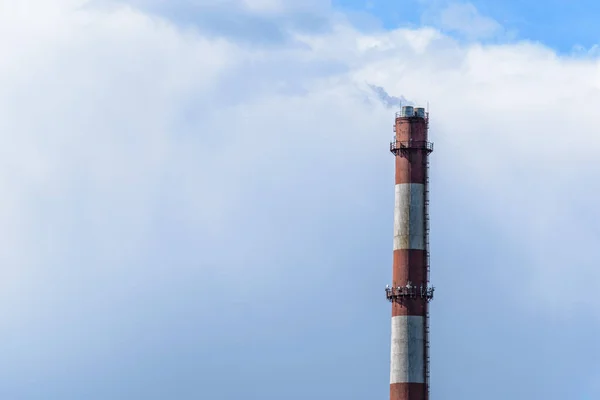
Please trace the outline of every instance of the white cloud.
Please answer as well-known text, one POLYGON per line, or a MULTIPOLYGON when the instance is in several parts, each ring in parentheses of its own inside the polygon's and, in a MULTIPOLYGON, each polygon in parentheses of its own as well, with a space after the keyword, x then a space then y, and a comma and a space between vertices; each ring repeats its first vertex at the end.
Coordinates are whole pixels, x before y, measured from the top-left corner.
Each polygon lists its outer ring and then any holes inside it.
MULTIPOLYGON (((316 224, 365 206, 372 199, 367 191, 371 181, 391 176, 385 146, 391 134, 392 113, 375 102, 367 84, 379 85, 393 95, 432 105, 432 133, 437 146, 435 161, 445 173, 437 178, 450 181, 468 204, 487 216, 489 224, 506 231, 510 245, 519 247, 531 261, 531 265, 507 265, 507 274, 527 276, 525 290, 539 290, 537 300, 567 308, 579 303, 598 304, 593 294, 600 274, 595 266, 600 258, 593 246, 600 233, 586 222, 599 216, 591 201, 598 193, 595 165, 600 143, 596 130, 600 116, 599 70, 597 60, 562 58, 541 45, 525 42, 503 45, 462 45, 432 29, 396 31, 367 35, 342 24, 327 34, 299 34, 295 37, 309 46, 286 49, 249 49, 230 41, 209 39, 128 7, 113 9, 80 9, 65 1, 45 14, 23 13, 3 2, 0 68, 0 136, 2 140, 0 190, 4 193, 0 209, 0 238, 4 239, 2 292, 14 303, 35 302, 30 293, 65 281, 32 282, 32 275, 51 277, 59 264, 70 270, 82 252, 98 256, 92 268, 103 267, 122 279, 127 272, 114 272, 121 267, 141 271, 143 254, 155 246, 157 216, 161 215, 198 238, 198 248, 186 248, 201 269, 215 264, 228 279, 244 280, 272 273, 277 267, 267 263, 253 269, 224 267, 251 261, 258 250, 284 253, 301 231, 309 237, 316 224), (563 287, 575 288, 590 285, 556 304, 548 293, 563 287), (223 240, 241 250, 222 255, 209 250, 223 240)), ((498 26, 479 19, 470 7, 444 14, 446 27, 472 26, 472 35, 490 34, 498 26)), ((252 5, 272 10, 278 2, 252 5)))
MULTIPOLYGON (((193 94, 201 107, 214 84, 214 77, 236 59, 233 44, 210 42, 127 8, 109 12, 92 12, 65 7, 43 15, 31 14, 12 19, 15 14, 4 14, 0 79, 4 88, 0 101, 0 136, 2 140, 0 182, 3 198, 1 235, 4 239, 2 293, 22 294, 22 300, 35 301, 32 293, 57 283, 53 281, 31 281, 31 275, 44 276, 60 266, 79 269, 68 260, 81 251, 92 253, 110 269, 111 263, 122 267, 129 255, 143 253, 154 215, 165 190, 182 191, 187 182, 181 177, 170 185, 163 180, 181 169, 196 167, 195 159, 203 153, 187 154, 178 150, 186 147, 189 139, 173 137, 172 122, 193 94), (23 284, 32 285, 26 292, 21 289, 23 284)), ((215 179, 209 171, 200 169, 195 175, 195 185, 210 185, 215 179)), ((197 201, 206 204, 218 203, 218 194, 194 190, 197 201)), ((194 210, 195 215, 204 215, 198 222, 216 217, 219 208, 214 206, 209 210, 194 210)), ((15 308, 13 298, 1 310, 27 314, 21 309, 15 308)))
POLYGON ((600 257, 593 244, 598 238, 598 232, 583 220, 598 218, 598 213, 591 203, 600 192, 597 186, 596 155, 600 149, 600 139, 594 128, 599 121, 594 111, 600 103, 600 92, 597 85, 599 65, 596 60, 562 58, 543 46, 524 42, 508 45, 459 47, 447 38, 440 37, 429 42, 425 51, 410 51, 403 40, 398 38, 398 55, 366 64, 354 72, 357 80, 370 80, 394 93, 402 93, 408 98, 432 102, 432 132, 438 142, 437 162, 444 162, 444 173, 457 180, 456 187, 474 197, 471 201, 488 215, 491 223, 505 230, 511 241, 532 258, 529 265, 505 266, 517 278, 531 273, 538 294, 558 309, 569 310, 580 302, 596 304, 595 296, 574 288, 597 282, 600 277, 593 265, 600 257), (554 295, 559 288, 567 288, 572 294, 568 301, 554 295), (587 249, 575 255, 573 248, 587 249))

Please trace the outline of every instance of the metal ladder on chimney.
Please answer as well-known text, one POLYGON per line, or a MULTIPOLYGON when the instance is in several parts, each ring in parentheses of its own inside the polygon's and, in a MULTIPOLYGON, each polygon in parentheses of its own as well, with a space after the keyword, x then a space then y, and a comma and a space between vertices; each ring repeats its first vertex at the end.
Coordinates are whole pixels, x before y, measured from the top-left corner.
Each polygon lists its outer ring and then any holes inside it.
MULTIPOLYGON (((426 282, 429 286, 430 264, 429 239, 429 156, 426 152, 424 163, 425 170, 424 199, 424 244, 426 268, 426 282)), ((425 387, 425 400, 429 400, 430 382, 429 349, 429 305, 427 302, 425 306, 424 333, 424 353, 425 369, 424 373, 425 387)))

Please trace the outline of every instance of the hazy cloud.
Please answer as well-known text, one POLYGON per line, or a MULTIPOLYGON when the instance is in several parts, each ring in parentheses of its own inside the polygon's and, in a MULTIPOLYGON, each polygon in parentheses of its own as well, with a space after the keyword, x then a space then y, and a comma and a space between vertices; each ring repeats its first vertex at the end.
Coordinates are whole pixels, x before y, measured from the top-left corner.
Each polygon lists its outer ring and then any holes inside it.
POLYGON ((472 3, 466 2, 459 2, 444 0, 420 0, 423 11, 421 20, 425 24, 433 26, 448 34, 456 35, 456 37, 470 41, 486 41, 486 42, 502 40, 502 41, 513 40, 516 38, 516 31, 507 29, 494 19, 486 15, 482 15, 479 11, 472 3))
POLYGON ((503 28, 498 22, 491 18, 482 16, 472 4, 468 3, 456 3, 451 4, 440 12, 439 21, 442 28, 447 30, 461 33, 473 39, 484 39, 498 34, 502 32, 503 28))
POLYGON ((209 37, 224 38, 254 46, 289 45, 293 44, 293 32, 313 33, 327 31, 330 27, 330 23, 332 10, 328 1, 316 1, 312 0, 304 2, 284 0, 228 0, 224 1, 204 0, 174 0, 170 1, 148 0, 96 0, 95 5, 110 5, 129 4, 146 12, 169 20, 176 24, 190 27, 209 37))

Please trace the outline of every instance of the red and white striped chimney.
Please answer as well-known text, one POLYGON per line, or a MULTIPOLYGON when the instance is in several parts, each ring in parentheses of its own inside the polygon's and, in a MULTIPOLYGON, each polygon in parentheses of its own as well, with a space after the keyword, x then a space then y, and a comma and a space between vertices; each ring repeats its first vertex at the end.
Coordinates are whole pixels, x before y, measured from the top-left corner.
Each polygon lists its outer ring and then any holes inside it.
POLYGON ((390 372, 390 400, 429 400, 428 314, 428 302, 433 298, 433 288, 429 286, 429 256, 428 235, 429 229, 428 206, 428 157, 433 149, 432 143, 428 142, 428 114, 424 108, 415 108, 406 105, 395 115, 395 137, 389 148, 395 156, 395 193, 393 259, 393 279, 391 287, 386 288, 386 296, 392 303, 391 355, 390 372))

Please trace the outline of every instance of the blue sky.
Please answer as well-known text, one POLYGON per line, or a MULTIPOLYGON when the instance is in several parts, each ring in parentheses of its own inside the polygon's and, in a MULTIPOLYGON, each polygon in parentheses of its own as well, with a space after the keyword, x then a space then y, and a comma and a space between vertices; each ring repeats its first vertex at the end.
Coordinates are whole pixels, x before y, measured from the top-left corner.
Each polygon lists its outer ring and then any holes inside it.
POLYGON ((598 172, 600 85, 600 63, 595 51, 570 54, 574 45, 594 46, 596 28, 584 22, 594 14, 580 6, 548 3, 542 13, 522 3, 406 3, 409 14, 395 16, 389 4, 328 3, 319 0, 133 1, 23 0, 18 3, 0 2, 0 139, 0 192, 0 398, 9 400, 232 399, 386 399, 389 393, 390 308, 382 291, 391 278, 393 210, 393 158, 388 152, 395 108, 388 100, 393 97, 431 106, 431 135, 436 149, 431 158, 431 259, 436 298, 432 304, 432 399, 587 399, 600 397, 599 290, 598 172))
MULTIPOLYGON (((468 3, 473 5, 481 15, 494 19, 502 25, 505 29, 517 32, 518 38, 541 42, 559 51, 568 53, 572 51, 574 46, 579 45, 588 48, 597 43, 600 31, 596 23, 596 14, 600 11, 600 7, 597 2, 584 0, 576 2, 561 0, 554 0, 542 2, 532 0, 514 1, 491 1, 475 0, 468 3)), ((363 1, 347 0, 334 0, 333 5, 341 9, 353 12, 367 13, 374 16, 385 28, 393 29, 399 26, 419 26, 423 21, 425 15, 430 14, 450 4, 465 3, 442 0, 403 0, 399 2, 384 0, 363 1)))

